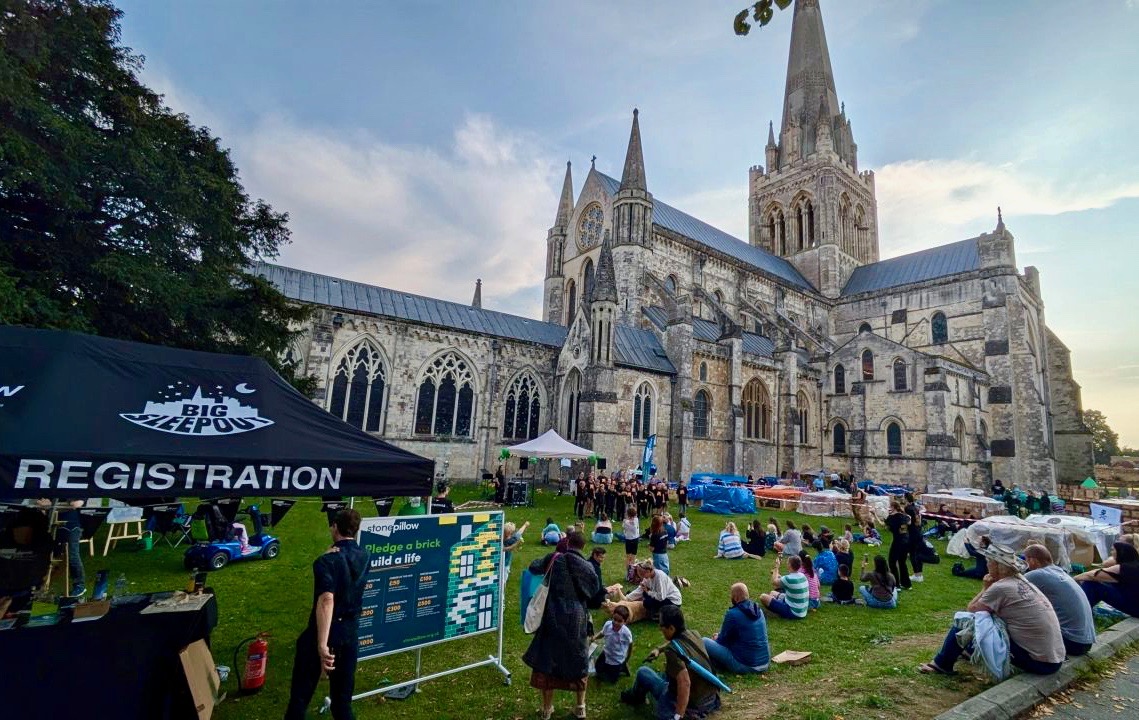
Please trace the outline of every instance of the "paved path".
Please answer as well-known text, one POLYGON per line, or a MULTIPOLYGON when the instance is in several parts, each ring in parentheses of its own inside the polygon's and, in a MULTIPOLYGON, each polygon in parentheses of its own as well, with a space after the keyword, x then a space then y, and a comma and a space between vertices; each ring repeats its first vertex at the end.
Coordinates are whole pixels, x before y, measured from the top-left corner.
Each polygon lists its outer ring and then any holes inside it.
POLYGON ((1047 715, 1048 718, 1070 720, 1102 720, 1139 717, 1139 655, 1135 655, 1119 670, 1111 677, 1104 680, 1098 685, 1072 693, 1070 700, 1052 705, 1053 712, 1047 715))

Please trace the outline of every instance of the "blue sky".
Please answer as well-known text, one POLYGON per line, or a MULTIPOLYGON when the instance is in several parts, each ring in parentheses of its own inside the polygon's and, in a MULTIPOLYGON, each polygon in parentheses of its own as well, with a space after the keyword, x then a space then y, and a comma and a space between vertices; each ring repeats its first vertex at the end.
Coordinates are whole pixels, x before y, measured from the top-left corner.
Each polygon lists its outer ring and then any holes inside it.
MULTIPOLYGON (((143 78, 174 106, 215 131, 232 150, 249 191, 290 213, 294 241, 279 258, 285 264, 449 299, 468 301, 477 276, 484 280, 484 301, 496 309, 538 316, 547 227, 553 222, 565 160, 573 161, 578 190, 594 154, 600 170, 619 176, 633 106, 640 108, 649 189, 658 197, 745 239, 747 167, 762 162, 768 120, 780 114, 792 11, 778 12, 771 25, 742 39, 733 35, 730 22, 744 2, 635 1, 349 2, 124 0, 123 42, 148 58, 143 78)), ((876 170, 883 257, 969 237, 993 228, 998 204, 1017 239, 1018 264, 1040 268, 1048 323, 1071 349, 1086 408, 1103 410, 1126 444, 1139 446, 1139 314, 1133 310, 1139 221, 1139 0, 992 2, 985 0, 823 0, 822 7, 838 92, 852 120, 861 168, 876 170)))

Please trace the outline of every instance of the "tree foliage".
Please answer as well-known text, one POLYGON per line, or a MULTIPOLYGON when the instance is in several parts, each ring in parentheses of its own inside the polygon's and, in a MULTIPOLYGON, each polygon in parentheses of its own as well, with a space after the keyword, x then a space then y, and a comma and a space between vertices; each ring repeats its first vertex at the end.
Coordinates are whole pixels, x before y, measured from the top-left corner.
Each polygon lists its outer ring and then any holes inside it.
POLYGON ((750 33, 752 26, 748 19, 750 15, 756 24, 761 27, 766 26, 772 19, 774 14, 773 5, 777 6, 780 10, 784 10, 791 5, 792 0, 760 0, 752 5, 745 8, 736 15, 734 21, 734 32, 740 36, 745 36, 750 33))
POLYGON ((288 240, 287 215, 246 194, 227 150, 208 131, 163 105, 162 98, 138 81, 143 58, 120 44, 120 12, 106 0, 0 0, 0 322, 79 331, 170 346, 262 356, 281 371, 281 358, 291 339, 289 325, 309 315, 247 269, 259 258, 272 258, 288 240))
POLYGON ((1119 455, 1118 434, 1109 427, 1106 416, 1101 412, 1094 410, 1083 410, 1083 416, 1084 424, 1092 434, 1095 463, 1105 465, 1110 462, 1110 457, 1119 455))

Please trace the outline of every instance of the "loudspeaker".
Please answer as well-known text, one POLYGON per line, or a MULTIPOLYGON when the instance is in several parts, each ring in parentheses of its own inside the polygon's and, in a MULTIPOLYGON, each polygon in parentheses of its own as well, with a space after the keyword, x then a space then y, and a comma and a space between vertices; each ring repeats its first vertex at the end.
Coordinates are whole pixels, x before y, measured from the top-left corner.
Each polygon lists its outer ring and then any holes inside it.
POLYGON ((600 456, 597 460, 597 470, 605 470, 607 467, 607 463, 606 458, 600 456))
POLYGON ((529 459, 528 457, 521 457, 520 460, 520 470, 524 470, 528 469, 529 459))

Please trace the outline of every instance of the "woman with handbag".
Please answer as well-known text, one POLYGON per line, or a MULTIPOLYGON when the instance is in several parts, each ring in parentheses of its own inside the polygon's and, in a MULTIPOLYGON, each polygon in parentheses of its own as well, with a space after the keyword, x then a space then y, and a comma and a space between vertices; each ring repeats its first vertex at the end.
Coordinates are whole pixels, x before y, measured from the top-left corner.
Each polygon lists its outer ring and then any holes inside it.
POLYGON ((533 598, 527 612, 527 620, 539 610, 534 603, 543 603, 541 618, 529 647, 523 656, 524 662, 532 669, 530 684, 541 693, 541 718, 548 720, 554 712, 553 697, 554 690, 569 690, 576 693, 576 718, 586 718, 585 695, 588 680, 589 638, 592 633, 589 609, 598 609, 605 598, 605 591, 591 565, 582 554, 586 539, 580 531, 572 530, 566 537, 567 552, 553 553, 533 562, 528 569, 531 574, 544 576, 543 587, 533 598))

